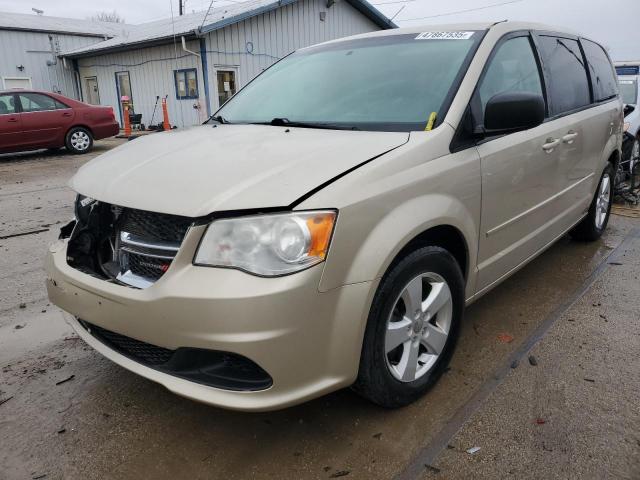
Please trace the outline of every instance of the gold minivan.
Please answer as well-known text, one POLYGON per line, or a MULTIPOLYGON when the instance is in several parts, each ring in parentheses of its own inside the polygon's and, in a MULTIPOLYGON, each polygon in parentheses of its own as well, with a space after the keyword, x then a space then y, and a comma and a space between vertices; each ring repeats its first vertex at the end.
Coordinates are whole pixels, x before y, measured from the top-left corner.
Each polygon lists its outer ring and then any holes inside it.
POLYGON ((69 314, 69 322, 88 344, 116 363, 189 398, 234 410, 280 409, 347 386, 384 407, 399 407, 420 398, 438 379, 452 356, 465 308, 567 233, 579 240, 596 240, 606 228, 612 199, 612 180, 620 154, 622 113, 614 67, 602 46, 578 35, 535 24, 502 22, 398 29, 355 36, 298 50, 271 66, 230 99, 203 125, 182 131, 152 134, 116 148, 84 165, 70 182, 77 195, 74 222, 65 227, 47 255, 47 286, 50 299, 69 314))

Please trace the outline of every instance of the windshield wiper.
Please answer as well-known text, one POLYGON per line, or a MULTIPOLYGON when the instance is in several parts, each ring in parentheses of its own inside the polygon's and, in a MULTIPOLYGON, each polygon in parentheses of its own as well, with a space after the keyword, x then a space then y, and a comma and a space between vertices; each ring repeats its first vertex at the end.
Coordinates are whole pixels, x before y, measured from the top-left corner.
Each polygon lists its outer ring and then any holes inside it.
POLYGON ((319 122, 314 122, 292 121, 283 117, 277 117, 268 122, 256 122, 256 124, 279 126, 284 126, 306 128, 326 129, 341 130, 359 130, 357 126, 335 124, 319 122))
POLYGON ((218 116, 212 115, 214 116, 209 117, 209 120, 213 120, 221 124, 232 124, 228 120, 221 115, 216 115, 218 116))

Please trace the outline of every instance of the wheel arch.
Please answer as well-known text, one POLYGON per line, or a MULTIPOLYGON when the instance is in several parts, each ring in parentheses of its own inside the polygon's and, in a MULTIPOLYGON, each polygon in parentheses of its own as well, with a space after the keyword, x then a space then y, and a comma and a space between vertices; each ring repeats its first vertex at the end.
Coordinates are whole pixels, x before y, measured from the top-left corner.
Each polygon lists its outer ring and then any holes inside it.
POLYGON ((67 136, 72 129, 77 128, 83 128, 87 130, 95 140, 95 135, 91 127, 85 124, 81 123, 78 124, 75 124, 69 127, 65 132, 65 141, 67 137, 67 136))
POLYGON ((405 244, 391 262, 387 270, 389 270, 403 258, 414 251, 427 246, 434 246, 442 248, 448 251, 453 256, 461 270, 464 279, 467 280, 469 271, 469 248, 466 240, 462 232, 457 228, 449 224, 440 224, 428 228, 414 237, 405 244))
POLYGON ((613 170, 615 172, 616 172, 621 160, 621 154, 620 150, 616 148, 616 149, 612 151, 609 155, 607 159, 607 162, 612 164, 613 170))

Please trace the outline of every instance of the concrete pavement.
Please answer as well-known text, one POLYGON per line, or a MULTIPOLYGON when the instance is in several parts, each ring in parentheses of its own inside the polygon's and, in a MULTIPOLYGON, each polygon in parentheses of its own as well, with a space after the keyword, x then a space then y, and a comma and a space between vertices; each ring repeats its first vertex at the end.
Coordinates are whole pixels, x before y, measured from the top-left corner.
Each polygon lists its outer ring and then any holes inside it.
POLYGON ((592 244, 576 243, 566 238, 469 308, 458 348, 448 372, 428 396, 404 409, 386 412, 345 390, 284 411, 256 414, 228 412, 182 399, 102 358, 73 335, 56 308, 48 304, 43 285, 42 257, 60 225, 71 217, 73 193, 65 187, 68 178, 89 158, 121 141, 97 142, 97 151, 87 156, 26 154, 0 157, 0 238, 0 263, 0 403, 0 476, 2 480, 29 478, 171 478, 236 479, 297 478, 391 479, 414 467, 414 478, 548 478, 640 478, 640 414, 636 400, 639 390, 639 240, 628 236, 640 223, 637 219, 613 217, 605 238, 592 244), (549 324, 541 341, 532 350, 538 365, 529 365, 528 353, 513 370, 509 360, 596 272, 598 276, 569 309, 549 324), (601 264, 619 246, 619 265, 601 264), (482 448, 473 456, 464 451, 475 445, 482 448), (496 372, 503 372, 506 364, 509 371, 496 382, 496 372), (428 466, 419 462, 429 453, 428 466))

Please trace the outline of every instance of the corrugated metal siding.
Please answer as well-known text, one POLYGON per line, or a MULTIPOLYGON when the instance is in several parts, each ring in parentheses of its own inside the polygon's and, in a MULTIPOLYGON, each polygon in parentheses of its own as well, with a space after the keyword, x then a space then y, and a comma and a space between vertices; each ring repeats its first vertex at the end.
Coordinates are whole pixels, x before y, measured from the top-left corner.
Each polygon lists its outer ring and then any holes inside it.
MULTIPOLYGON (((271 64, 294 50, 321 42, 356 34, 379 30, 378 26, 358 12, 346 2, 339 2, 326 9, 326 0, 301 0, 295 3, 223 28, 206 35, 206 42, 209 86, 209 98, 213 113, 218 107, 218 99, 216 70, 236 70, 236 82, 239 89, 271 64), (248 41, 253 45, 252 53, 247 52, 248 41), (320 12, 326 12, 325 21, 320 21, 320 12)), ((167 100, 171 124, 182 126, 189 126, 199 123, 206 118, 206 109, 201 59, 183 51, 178 37, 176 45, 178 60, 173 45, 160 46, 79 59, 79 65, 82 87, 86 89, 84 79, 91 76, 97 76, 101 103, 112 106, 118 111, 115 75, 116 71, 129 71, 135 112, 143 114, 143 122, 149 124, 156 96, 168 95, 167 100), (173 70, 184 68, 197 68, 200 100, 176 100, 173 70), (198 101, 201 110, 194 110, 193 105, 198 101)), ((186 46, 193 51, 200 53, 199 42, 193 41, 186 46)), ((161 121, 162 115, 159 104, 154 123, 161 121)))
MULTIPOLYGON (((116 72, 129 71, 134 108, 135 112, 143 115, 143 123, 150 123, 157 95, 163 98, 168 95, 167 102, 170 121, 173 125, 188 126, 200 123, 206 119, 206 108, 201 63, 199 57, 183 52, 180 38, 176 38, 175 50, 173 45, 166 45, 110 54, 94 57, 79 59, 78 63, 83 93, 83 98, 87 99, 85 78, 95 76, 97 80, 101 104, 112 106, 118 112, 118 99, 116 87, 116 72), (196 68, 198 77, 199 100, 189 99, 177 100, 174 79, 174 69, 196 68), (194 104, 202 106, 199 110, 193 108, 194 104)), ((162 121, 161 100, 159 100, 154 119, 154 124, 162 121)), ((198 41, 187 42, 187 49, 197 52, 200 50, 198 41)))
MULTIPOLYGON (((36 32, 4 30, 0 29, 0 77, 30 77, 32 81, 32 88, 58 92, 73 98, 78 98, 75 87, 73 70, 70 62, 67 62, 69 68, 65 68, 61 59, 57 59, 57 64, 48 66, 46 61, 55 61, 56 57, 52 54, 49 34, 60 51, 83 47, 101 41, 100 37, 86 37, 82 36, 36 32), (16 68, 21 65, 25 67, 22 72, 16 68)), ((3 86, 0 81, 0 90, 3 86)))

